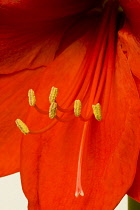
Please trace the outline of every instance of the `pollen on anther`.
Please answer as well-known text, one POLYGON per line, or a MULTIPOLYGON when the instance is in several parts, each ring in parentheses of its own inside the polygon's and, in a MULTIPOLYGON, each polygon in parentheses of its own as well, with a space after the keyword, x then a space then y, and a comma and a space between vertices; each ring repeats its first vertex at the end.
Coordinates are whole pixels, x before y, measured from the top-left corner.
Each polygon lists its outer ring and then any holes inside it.
POLYGON ((51 103, 55 102, 56 98, 58 94, 58 88, 54 87, 52 87, 50 92, 49 99, 50 104, 51 103))
POLYGON ((18 119, 17 118, 15 122, 18 128, 19 128, 22 133, 26 135, 27 134, 30 132, 27 126, 22 120, 18 119))
POLYGON ((36 102, 36 99, 34 91, 31 89, 28 91, 28 98, 30 107, 31 106, 35 106, 36 102))
POLYGON ((95 104, 97 105, 92 105, 93 111, 93 113, 95 117, 95 119, 99 121, 102 120, 101 107, 100 103, 95 104))
POLYGON ((74 105, 74 113, 76 117, 79 117, 81 113, 82 105, 81 101, 79 100, 75 100, 74 105))
POLYGON ((49 109, 49 117, 50 119, 54 119, 56 115, 57 105, 57 103, 56 102, 52 102, 49 109))

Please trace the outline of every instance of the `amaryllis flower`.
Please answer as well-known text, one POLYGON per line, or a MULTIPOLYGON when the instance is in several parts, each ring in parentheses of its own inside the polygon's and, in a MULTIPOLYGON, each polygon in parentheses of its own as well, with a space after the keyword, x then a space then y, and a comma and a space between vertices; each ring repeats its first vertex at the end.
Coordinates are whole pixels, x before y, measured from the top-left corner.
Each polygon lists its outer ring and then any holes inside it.
POLYGON ((140 0, 105 1, 99 0, 0 0, 0 7, 0 176, 5 176, 20 171, 23 190, 29 202, 28 209, 33 210, 59 209, 70 210, 113 210, 126 193, 140 202, 140 162, 139 158, 140 138, 140 102, 139 98, 140 84, 139 58, 140 50, 140 0), (24 134, 16 127, 18 126, 24 134))

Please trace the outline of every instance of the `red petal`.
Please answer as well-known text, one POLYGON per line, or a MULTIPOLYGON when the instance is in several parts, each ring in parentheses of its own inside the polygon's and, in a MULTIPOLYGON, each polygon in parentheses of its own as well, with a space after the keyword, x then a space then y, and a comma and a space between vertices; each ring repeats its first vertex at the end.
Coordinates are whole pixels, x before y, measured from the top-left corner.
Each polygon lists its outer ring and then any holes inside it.
POLYGON ((135 34, 135 35, 139 40, 140 38, 140 26, 139 28, 140 24, 140 1, 138 0, 132 0, 134 1, 128 0, 119 0, 121 5, 123 8, 126 15, 128 19, 129 25, 130 25, 132 30, 135 34))
POLYGON ((1 67, 0 70, 0 74, 6 74, 28 69, 34 69, 45 66, 54 59, 56 52, 58 48, 63 35, 68 26, 73 23, 73 18, 67 22, 62 20, 56 24, 55 22, 51 24, 42 22, 36 23, 29 23, 25 25, 24 24, 20 25, 21 24, 11 25, 13 24, 8 25, 4 22, 0 29, 0 63, 1 67))
POLYGON ((20 0, 22 1, 1 0, 0 4, 1 8, 1 15, 0 13, 1 20, 4 19, 4 20, 16 23, 19 22, 25 22, 45 20, 54 20, 60 18, 77 14, 88 10, 92 8, 97 6, 101 6, 102 0, 81 0, 66 0, 68 1, 62 0, 58 0, 60 1, 54 0, 20 0))
POLYGON ((119 37, 121 41, 121 45, 123 52, 125 55, 127 59, 129 66, 130 70, 132 71, 133 75, 139 79, 140 79, 140 73, 139 69, 140 63, 140 44, 137 40, 133 35, 130 30, 130 26, 129 28, 128 25, 125 25, 121 31, 120 29, 119 36, 119 37))
MULTIPOLYGON (((140 96, 140 74, 139 70, 140 62, 140 44, 130 32, 130 31, 127 25, 126 27, 125 25, 124 29, 121 30, 119 34, 120 36, 122 50, 124 54, 125 55, 131 71, 134 78, 135 84, 136 82, 136 87, 139 94, 140 96)), ((137 167, 135 176, 134 181, 131 187, 128 192, 128 195, 132 197, 134 199, 140 202, 140 183, 139 185, 140 171, 139 167, 140 163, 140 160, 138 159, 137 167)))

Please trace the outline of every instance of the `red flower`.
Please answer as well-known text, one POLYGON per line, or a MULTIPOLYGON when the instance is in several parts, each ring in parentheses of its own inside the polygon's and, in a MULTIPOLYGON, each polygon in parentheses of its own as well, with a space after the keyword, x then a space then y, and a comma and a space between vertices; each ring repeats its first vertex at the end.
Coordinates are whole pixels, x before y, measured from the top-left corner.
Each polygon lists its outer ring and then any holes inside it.
MULTIPOLYGON (((122 13, 118 8, 118 2, 111 0, 103 6, 103 1, 83 0, 52 1, 42 0, 2 0, 0 4, 0 100, 0 126, 1 130, 0 145, 0 175, 3 176, 20 171, 23 190, 29 202, 28 210, 65 209, 110 210, 115 208, 126 192, 135 199, 140 200, 139 168, 140 122, 140 102, 139 97, 140 87, 139 58, 140 18, 139 14, 140 4, 139 0, 128 1, 120 0, 120 4, 124 10, 126 16, 123 24, 122 13), (51 120, 46 114, 50 107, 49 94, 52 86, 58 87, 57 105, 57 109, 53 109, 55 116, 51 116, 51 120), (18 131, 14 121, 19 118, 28 125, 29 134, 25 136, 18 131), (36 105, 33 104, 34 108, 28 105, 27 93, 29 89, 34 89, 36 97, 36 105), (74 100, 80 100, 81 104, 75 110, 77 117, 73 114, 74 100), (97 104, 102 107, 94 107, 94 114, 91 106, 97 104), (36 134, 32 130, 39 130, 48 126, 36 134), (74 193, 81 196, 75 198, 74 193)), ((30 96, 33 103, 34 97, 30 91, 30 96)), ((19 127, 23 125, 18 122, 19 127)))

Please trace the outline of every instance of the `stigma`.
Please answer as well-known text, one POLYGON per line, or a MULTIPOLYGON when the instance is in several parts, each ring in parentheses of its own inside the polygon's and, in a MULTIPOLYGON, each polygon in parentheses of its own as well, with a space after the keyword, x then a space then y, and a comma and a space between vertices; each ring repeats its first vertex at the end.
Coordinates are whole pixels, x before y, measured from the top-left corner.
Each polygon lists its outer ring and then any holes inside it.
POLYGON ((75 192, 75 197, 78 197, 80 194, 80 196, 84 196, 84 194, 83 190, 80 190, 75 192))

